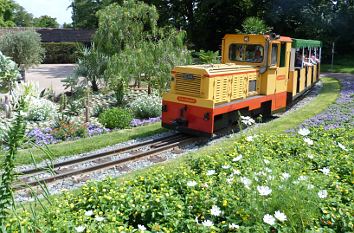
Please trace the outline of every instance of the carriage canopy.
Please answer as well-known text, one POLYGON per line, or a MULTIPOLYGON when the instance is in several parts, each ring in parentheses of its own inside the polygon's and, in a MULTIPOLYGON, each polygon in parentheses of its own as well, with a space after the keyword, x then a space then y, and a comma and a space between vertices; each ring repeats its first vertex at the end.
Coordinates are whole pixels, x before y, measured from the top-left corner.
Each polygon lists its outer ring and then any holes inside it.
POLYGON ((322 46, 322 45, 321 41, 313 40, 296 39, 292 39, 293 43, 292 41, 292 48, 317 48, 322 46))

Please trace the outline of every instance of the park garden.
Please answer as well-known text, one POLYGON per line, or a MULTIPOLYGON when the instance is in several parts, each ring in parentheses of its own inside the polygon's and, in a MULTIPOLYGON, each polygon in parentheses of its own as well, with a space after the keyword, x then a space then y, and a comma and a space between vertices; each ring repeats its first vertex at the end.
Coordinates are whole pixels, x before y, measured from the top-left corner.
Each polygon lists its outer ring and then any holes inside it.
MULTIPOLYGON (((196 34, 210 31, 198 29, 208 17, 199 12, 208 6, 200 1, 194 1, 195 21, 188 15, 186 22, 177 14, 169 18, 166 9, 171 9, 170 13, 183 12, 182 6, 175 2, 166 5, 133 1, 108 1, 97 7, 94 15, 86 14, 89 9, 82 1, 74 0, 71 6, 74 13, 74 23, 84 28, 88 22, 97 29, 91 46, 76 45, 77 64, 73 73, 64 80, 66 92, 57 96, 51 89, 41 90, 37 83, 21 81, 26 69, 43 61, 46 52, 41 45, 39 35, 33 31, 10 33, 0 38, 0 89, 3 94, 3 107, 0 111, 0 154, 1 158, 0 219, 2 232, 353 232, 354 139, 354 78, 348 74, 334 74, 321 80, 321 88, 315 97, 308 103, 278 119, 252 126, 240 132, 174 160, 130 173, 121 177, 89 182, 77 190, 63 190, 59 195, 50 195, 44 185, 40 197, 35 195, 32 202, 14 202, 11 184, 15 180, 14 169, 17 165, 39 162, 46 159, 83 153, 140 137, 152 135, 166 131, 160 127, 161 97, 169 88, 171 68, 181 65, 219 62, 218 52, 205 51, 213 48, 215 34, 200 38, 196 34)), ((316 23, 306 33, 300 26, 296 34, 331 39, 339 19, 335 13, 353 17, 353 4, 346 8, 342 5, 333 4, 326 8, 327 4, 320 1, 311 12, 300 11, 305 18, 323 11, 332 20, 330 29, 316 23)), ((281 29, 278 19, 263 16, 273 28, 252 14, 241 11, 240 16, 244 19, 235 32, 256 33, 267 33, 273 29, 288 31, 292 26, 290 14, 281 29)), ((336 66, 325 65, 323 70, 350 73, 354 64, 344 56, 336 66)), ((258 1, 242 1, 240 6, 252 12, 257 7, 275 11, 272 6, 259 6, 258 1)), ((225 25, 221 24, 222 32, 228 32, 225 25)), ((296 4, 288 8, 301 6, 296 4)))

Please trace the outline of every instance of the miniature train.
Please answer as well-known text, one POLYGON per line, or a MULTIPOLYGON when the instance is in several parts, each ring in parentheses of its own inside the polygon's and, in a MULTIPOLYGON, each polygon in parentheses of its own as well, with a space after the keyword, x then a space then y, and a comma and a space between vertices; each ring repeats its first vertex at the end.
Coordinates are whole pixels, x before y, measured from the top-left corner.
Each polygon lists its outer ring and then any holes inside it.
POLYGON ((281 111, 291 104, 291 102, 300 96, 307 90, 312 87, 319 78, 319 71, 321 56, 321 41, 294 39, 289 37, 273 35, 226 34, 222 41, 222 64, 192 65, 175 67, 172 71, 171 87, 169 92, 163 95, 162 108, 162 127, 173 129, 183 132, 209 136, 220 129, 227 127, 236 122, 240 114, 253 116, 259 114, 266 116, 276 111, 281 111))

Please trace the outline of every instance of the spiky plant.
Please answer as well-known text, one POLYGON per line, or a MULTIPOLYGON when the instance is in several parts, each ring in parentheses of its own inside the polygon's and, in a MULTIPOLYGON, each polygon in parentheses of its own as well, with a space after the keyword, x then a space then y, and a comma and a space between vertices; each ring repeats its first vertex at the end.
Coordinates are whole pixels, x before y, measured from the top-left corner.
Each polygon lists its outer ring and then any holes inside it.
POLYGON ((14 163, 15 156, 19 147, 22 143, 25 135, 26 122, 23 113, 26 104, 25 97, 23 96, 19 99, 16 111, 16 115, 12 125, 6 133, 5 136, 4 143, 8 149, 6 152, 4 161, 3 166, 3 173, 1 177, 0 190, 0 226, 4 225, 9 209, 13 204, 13 195, 11 185, 14 179, 14 173, 13 171, 15 166, 14 163))

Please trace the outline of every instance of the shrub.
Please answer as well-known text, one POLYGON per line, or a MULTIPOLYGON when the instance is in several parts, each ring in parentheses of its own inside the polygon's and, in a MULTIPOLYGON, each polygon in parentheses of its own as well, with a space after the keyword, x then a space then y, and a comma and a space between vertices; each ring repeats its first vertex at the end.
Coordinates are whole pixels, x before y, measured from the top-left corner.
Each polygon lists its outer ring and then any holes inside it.
POLYGON ((29 104, 28 108, 28 112, 27 119, 33 121, 42 121, 54 116, 57 112, 57 108, 55 104, 52 102, 46 99, 42 98, 32 98, 29 104))
POLYGON ((11 59, 5 56, 0 52, 0 93, 9 91, 14 85, 16 81, 20 74, 16 65, 11 59))
POLYGON ((0 50, 6 55, 10 57, 22 68, 26 69, 34 65, 40 64, 43 60, 45 52, 44 48, 41 45, 41 39, 39 34, 34 31, 23 31, 19 32, 11 32, 6 34, 0 38, 0 50))
POLYGON ((44 47, 46 51, 46 55, 44 61, 44 63, 49 64, 59 64, 76 63, 76 62, 78 58, 78 44, 73 42, 54 42, 52 43, 43 43, 43 47, 44 47))
POLYGON ((129 105, 136 118, 148 118, 157 117, 161 115, 161 113, 162 101, 160 97, 152 95, 147 95, 149 96, 140 96, 129 105))
POLYGON ((50 134, 56 139, 65 141, 65 140, 77 137, 86 137, 88 134, 87 127, 83 124, 73 122, 71 118, 64 115, 62 116, 58 116, 55 120, 54 126, 50 134))
POLYGON ((121 129, 129 127, 131 122, 133 118, 131 113, 124 109, 120 108, 113 108, 105 111, 101 114, 99 116, 99 122, 105 127, 111 129, 115 128, 119 128, 121 129))

